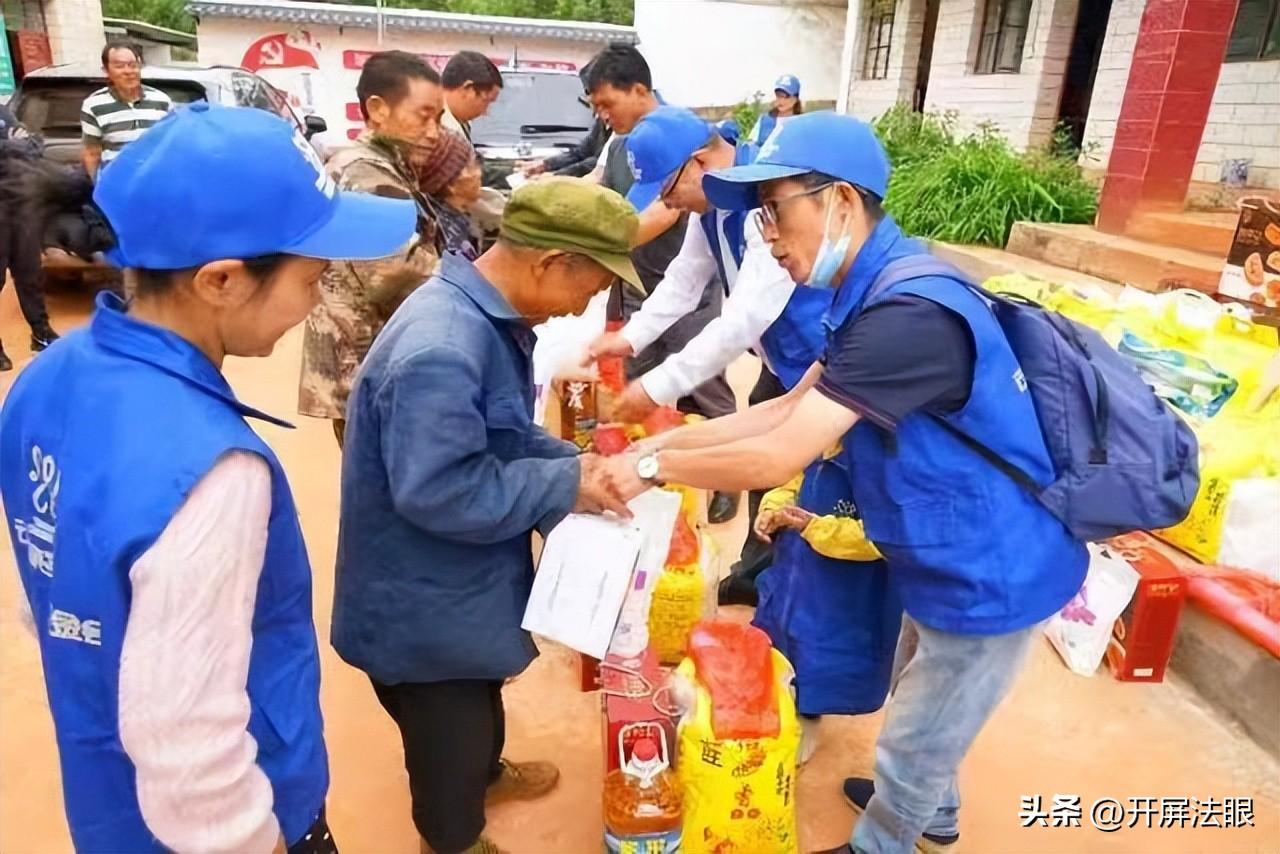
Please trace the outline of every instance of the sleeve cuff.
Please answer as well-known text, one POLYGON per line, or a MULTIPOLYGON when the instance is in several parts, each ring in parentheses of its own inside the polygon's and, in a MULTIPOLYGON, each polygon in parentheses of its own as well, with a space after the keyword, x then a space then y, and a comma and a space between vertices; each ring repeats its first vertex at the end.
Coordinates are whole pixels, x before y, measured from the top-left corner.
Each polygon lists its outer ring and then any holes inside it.
POLYGON ((650 346, 660 333, 655 334, 652 330, 646 329, 642 323, 636 323, 640 318, 639 313, 631 319, 618 333, 632 345, 633 355, 637 355, 650 346))
POLYGON ((549 507, 548 511, 539 521, 536 526, 538 533, 545 538, 572 510, 577 500, 579 483, 581 479, 581 465, 580 456, 575 456, 545 461, 549 466, 554 468, 553 485, 547 496, 549 507))
POLYGON ((659 406, 667 406, 674 405, 679 399, 687 393, 662 365, 641 377, 639 381, 648 396, 659 406))

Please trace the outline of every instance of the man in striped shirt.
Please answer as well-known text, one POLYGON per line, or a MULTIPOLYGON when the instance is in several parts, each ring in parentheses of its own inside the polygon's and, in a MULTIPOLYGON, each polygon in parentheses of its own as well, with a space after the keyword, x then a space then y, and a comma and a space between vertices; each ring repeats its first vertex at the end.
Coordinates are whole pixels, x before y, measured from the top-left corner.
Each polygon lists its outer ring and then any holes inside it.
POLYGON ((171 98, 163 91, 141 84, 142 59, 139 49, 128 43, 112 42, 102 50, 102 63, 110 85, 92 93, 83 103, 81 117, 83 149, 82 161, 90 177, 95 179, 100 166, 113 160, 124 146, 140 137, 145 131, 165 116, 172 107, 171 98))

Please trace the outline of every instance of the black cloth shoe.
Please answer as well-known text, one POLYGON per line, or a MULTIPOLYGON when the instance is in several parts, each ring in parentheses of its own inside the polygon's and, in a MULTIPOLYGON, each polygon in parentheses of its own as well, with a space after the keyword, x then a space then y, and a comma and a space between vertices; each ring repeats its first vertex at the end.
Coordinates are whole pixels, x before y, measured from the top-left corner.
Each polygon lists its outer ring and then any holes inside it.
MULTIPOLYGON (((758 606, 758 595, 753 578, 748 577, 736 571, 731 570, 731 574, 721 580, 718 586, 718 593, 717 600, 719 605, 745 605, 753 607, 758 606)), ((739 567, 735 563, 734 570, 739 567)))
POLYGON ((2 344, 0 344, 0 372, 5 372, 12 371, 14 366, 12 362, 4 352, 2 344))
MULTIPOLYGON (((864 812, 875 791, 873 780, 865 778, 847 778, 843 784, 843 794, 848 804, 860 815, 864 812)), ((916 851, 922 854, 938 854, 952 850, 951 846, 958 842, 960 835, 942 836, 925 832, 916 843, 916 851)))
POLYGON ((718 492, 714 493, 708 509, 708 521, 712 524, 720 524, 732 520, 736 515, 739 508, 741 493, 718 492))
POLYGON ((46 325, 32 330, 31 341, 31 349, 33 353, 41 352, 60 337, 50 326, 46 325))

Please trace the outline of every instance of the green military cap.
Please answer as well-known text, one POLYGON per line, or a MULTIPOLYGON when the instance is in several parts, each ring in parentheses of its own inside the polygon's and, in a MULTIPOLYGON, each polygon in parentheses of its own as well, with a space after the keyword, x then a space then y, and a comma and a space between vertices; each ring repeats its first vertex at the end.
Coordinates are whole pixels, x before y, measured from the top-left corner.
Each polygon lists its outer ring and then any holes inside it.
POLYGON ((643 286, 629 255, 639 226, 638 216, 633 206, 616 192, 590 182, 568 177, 554 177, 525 183, 513 192, 503 214, 500 230, 500 236, 520 245, 543 249, 556 249, 589 257, 643 293, 643 286))

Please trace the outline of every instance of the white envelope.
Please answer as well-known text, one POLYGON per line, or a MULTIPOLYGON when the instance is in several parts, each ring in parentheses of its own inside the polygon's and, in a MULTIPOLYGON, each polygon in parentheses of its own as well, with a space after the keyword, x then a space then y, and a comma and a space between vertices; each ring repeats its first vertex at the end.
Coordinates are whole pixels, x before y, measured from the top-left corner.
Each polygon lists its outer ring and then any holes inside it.
POLYGON ((595 658, 603 658, 607 651, 640 550, 643 537, 639 529, 626 521, 608 517, 572 514, 551 531, 545 542, 522 624, 525 630, 542 635, 595 658))

